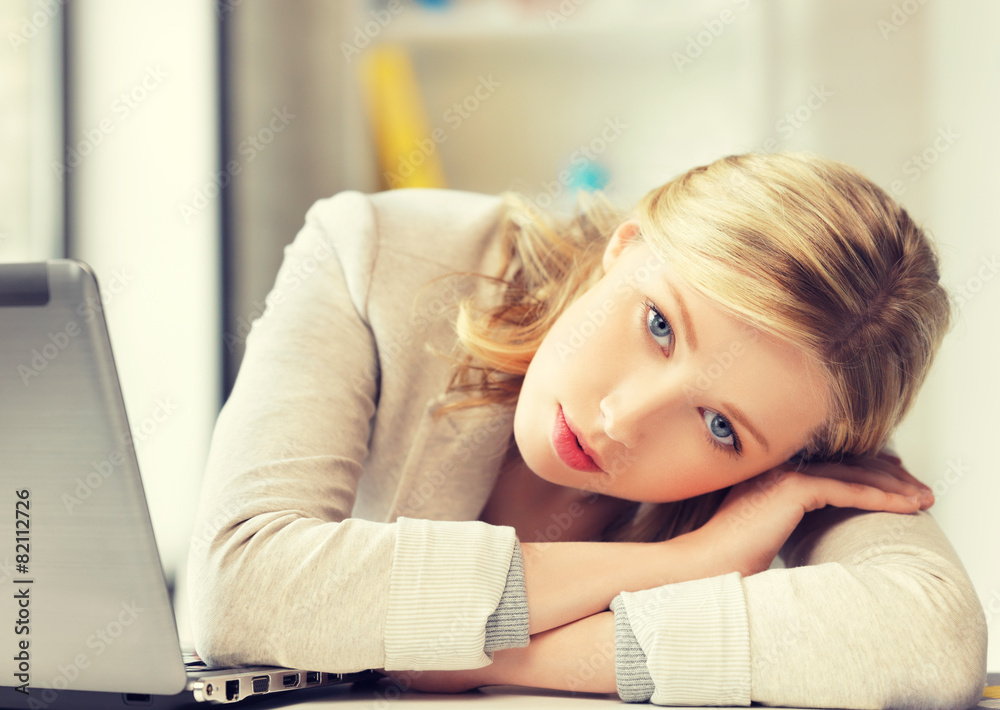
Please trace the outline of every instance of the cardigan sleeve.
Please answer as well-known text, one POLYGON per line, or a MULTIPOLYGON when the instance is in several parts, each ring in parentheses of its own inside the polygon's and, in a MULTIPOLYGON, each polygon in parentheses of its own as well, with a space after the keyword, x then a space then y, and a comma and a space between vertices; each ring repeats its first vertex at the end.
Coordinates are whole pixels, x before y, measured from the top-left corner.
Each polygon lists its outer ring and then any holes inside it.
MULTIPOLYGON (((477 668, 491 663, 492 650, 504 646, 487 637, 487 623, 494 629, 501 598, 523 595, 523 575, 518 589, 509 589, 508 577, 518 544, 513 528, 474 521, 430 521, 401 517, 391 524, 350 517, 379 399, 379 352, 364 310, 370 278, 378 253, 377 220, 370 199, 358 193, 343 193, 313 206, 302 229, 288 247, 265 308, 247 336, 245 354, 234 388, 215 424, 188 562, 189 597, 196 650, 210 664, 268 664, 340 672, 368 669, 402 670, 477 668)), ((517 634, 503 628, 508 645, 527 645, 527 616, 521 614, 517 634)))
POLYGON ((964 708, 976 705, 981 696, 986 670, 987 630, 983 607, 962 563, 932 515, 927 510, 908 515, 826 507, 808 514, 782 551, 788 570, 769 570, 744 579, 751 644, 751 699, 770 704, 801 704, 822 699, 824 704, 837 707, 964 708))
POLYGON ((620 693, 624 671, 635 672, 635 659, 645 660, 652 683, 647 690, 626 682, 627 700, 648 699, 655 704, 748 705, 751 701, 785 707, 891 708, 964 708, 976 705, 985 682, 986 625, 982 606, 962 564, 932 516, 927 511, 906 515, 826 507, 808 514, 781 551, 787 569, 771 569, 742 579, 738 573, 622 594, 612 602, 616 617, 617 639, 635 638, 640 649, 633 648, 618 670, 620 693))

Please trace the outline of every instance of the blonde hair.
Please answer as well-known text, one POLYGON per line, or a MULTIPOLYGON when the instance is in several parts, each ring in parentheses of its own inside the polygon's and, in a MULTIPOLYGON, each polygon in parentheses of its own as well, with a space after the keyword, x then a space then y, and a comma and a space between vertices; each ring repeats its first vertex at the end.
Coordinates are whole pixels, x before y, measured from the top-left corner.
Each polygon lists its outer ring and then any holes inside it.
MULTIPOLYGON (((793 461, 831 460, 877 453, 908 411, 928 371, 951 318, 948 297, 939 282, 938 260, 930 241, 902 207, 860 173, 843 164, 809 154, 779 153, 730 156, 691 170, 645 195, 636 208, 641 237, 684 281, 731 315, 810 354, 823 374, 829 398, 829 418, 807 439, 793 461)), ((527 367, 549 329, 565 308, 602 276, 601 257, 612 232, 627 216, 598 194, 581 194, 576 214, 562 218, 540 212, 518 195, 506 193, 499 235, 507 258, 496 278, 507 285, 501 303, 479 311, 472 299, 461 301, 455 327, 462 355, 449 389, 474 393, 449 409, 496 403, 515 405, 527 367)), ((701 526, 715 513, 728 488, 677 502, 631 506, 605 528, 601 540, 665 540, 701 526)))

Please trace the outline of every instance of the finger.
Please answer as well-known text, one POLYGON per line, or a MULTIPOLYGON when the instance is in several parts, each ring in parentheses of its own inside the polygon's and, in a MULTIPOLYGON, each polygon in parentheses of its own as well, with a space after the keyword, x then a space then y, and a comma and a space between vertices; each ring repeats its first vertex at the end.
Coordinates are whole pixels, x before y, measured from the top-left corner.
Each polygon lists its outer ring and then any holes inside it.
POLYGON ((888 462, 887 460, 880 460, 876 459, 878 467, 883 470, 924 490, 930 490, 930 487, 923 483, 913 475, 904 467, 901 464, 888 462))
POLYGON ((921 488, 927 488, 903 466, 883 458, 878 458, 872 457, 859 463, 857 467, 864 468, 874 468, 896 478, 921 488))
POLYGON ((841 481, 828 479, 816 479, 820 489, 821 499, 826 501, 826 504, 838 507, 851 507, 865 510, 904 513, 912 513, 929 506, 924 504, 918 497, 890 491, 853 481, 841 481))
POLYGON ((869 470, 875 470, 920 488, 928 488, 902 466, 882 457, 863 457, 848 463, 829 463, 819 464, 821 475, 840 478, 850 477, 860 471, 869 470))
POLYGON ((880 455, 860 457, 852 460, 849 465, 861 468, 876 468, 893 474, 894 475, 905 477, 910 476, 909 471, 902 465, 901 460, 893 456, 885 456, 880 455))
POLYGON ((934 499, 930 489, 908 474, 902 473, 900 469, 886 462, 881 462, 881 466, 870 463, 863 465, 823 464, 810 471, 811 475, 846 482, 855 482, 888 492, 908 496, 916 496, 929 506, 933 504, 934 499))
POLYGON ((889 493, 894 493, 906 496, 926 496, 926 491, 919 483, 909 477, 900 476, 896 472, 870 468, 863 468, 858 470, 848 480, 879 489, 889 493))
POLYGON ((897 465, 901 465, 902 461, 901 458, 894 454, 892 454, 886 451, 882 451, 877 454, 878 457, 889 461, 897 465))

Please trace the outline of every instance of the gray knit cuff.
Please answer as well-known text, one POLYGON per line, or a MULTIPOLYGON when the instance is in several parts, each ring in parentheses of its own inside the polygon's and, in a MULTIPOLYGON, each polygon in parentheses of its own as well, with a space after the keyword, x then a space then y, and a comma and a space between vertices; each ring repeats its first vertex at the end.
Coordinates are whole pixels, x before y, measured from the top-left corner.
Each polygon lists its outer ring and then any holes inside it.
POLYGON ((647 658, 636 638, 629 622, 622 597, 618 595, 612 601, 610 607, 615 619, 615 668, 617 691, 622 701, 637 703, 649 701, 656 688, 646 663, 647 658))
POLYGON ((487 620, 485 631, 485 639, 484 652, 491 652, 508 648, 521 648, 529 645, 529 620, 522 554, 519 541, 515 539, 514 547, 505 587, 497 607, 487 620))

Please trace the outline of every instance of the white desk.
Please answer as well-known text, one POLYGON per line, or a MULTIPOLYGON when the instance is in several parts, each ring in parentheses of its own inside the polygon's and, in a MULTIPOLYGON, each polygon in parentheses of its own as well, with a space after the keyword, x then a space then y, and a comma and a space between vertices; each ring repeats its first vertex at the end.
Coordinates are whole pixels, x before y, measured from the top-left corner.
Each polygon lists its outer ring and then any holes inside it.
MULTIPOLYGON (((426 708, 447 705, 449 710, 484 709, 493 710, 579 708, 590 709, 640 707, 656 708, 665 707, 648 704, 627 704, 621 701, 616 694, 577 693, 512 686, 493 686, 458 694, 436 694, 413 691, 400 692, 387 678, 376 683, 347 685, 288 693, 281 693, 248 701, 245 709, 292 708, 314 710, 332 710, 346 707, 369 710, 387 710, 407 704, 421 705, 426 708)), ((983 699, 977 707, 983 710, 1000 709, 1000 699, 983 699)), ((1000 684, 1000 674, 990 674, 988 684, 1000 684)), ((715 706, 712 710, 727 710, 715 706)), ((789 710, 809 710, 802 707, 789 710)), ((240 708, 240 703, 231 707, 240 708)))
MULTIPOLYGON (((247 701, 246 709, 290 708, 316 710, 348 707, 359 710, 387 710, 402 704, 412 704, 433 707, 446 704, 450 710, 463 710, 467 708, 489 708, 493 710, 536 708, 616 708, 620 710, 627 705, 614 694, 577 693, 512 686, 493 686, 458 694, 425 693, 411 690, 402 692, 387 678, 374 683, 355 684, 278 694, 247 701)), ((238 709, 241 704, 231 706, 238 709)))

